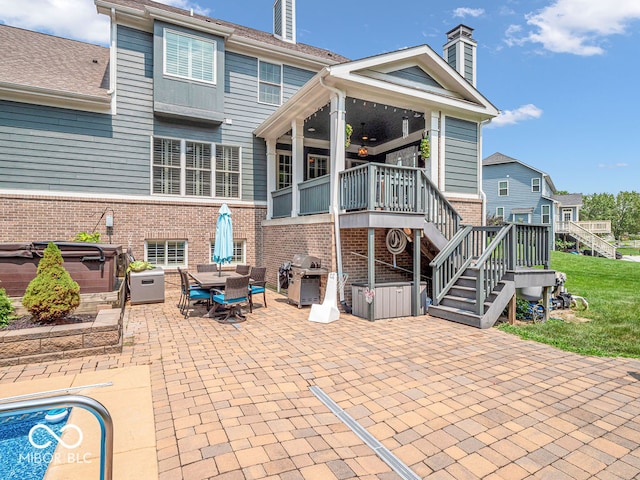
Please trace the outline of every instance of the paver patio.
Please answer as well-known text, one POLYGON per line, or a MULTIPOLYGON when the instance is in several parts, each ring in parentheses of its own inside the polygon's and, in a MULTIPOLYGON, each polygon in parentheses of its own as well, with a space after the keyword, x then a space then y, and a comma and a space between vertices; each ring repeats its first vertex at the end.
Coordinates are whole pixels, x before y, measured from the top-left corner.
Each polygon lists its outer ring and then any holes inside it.
POLYGON ((257 308, 239 328, 202 317, 203 309, 197 310, 185 321, 176 308, 178 289, 168 290, 165 304, 127 306, 125 341, 122 353, 36 364, 0 368, 0 393, 8 383, 147 364, 150 371, 159 479, 298 479, 401 478, 308 389, 315 384, 420 477, 431 479, 632 479, 640 476, 640 360, 585 357, 517 338, 494 329, 480 330, 426 316, 370 322, 345 314, 335 323, 320 324, 307 321, 309 309, 298 309, 274 292, 267 292, 268 308, 257 308))

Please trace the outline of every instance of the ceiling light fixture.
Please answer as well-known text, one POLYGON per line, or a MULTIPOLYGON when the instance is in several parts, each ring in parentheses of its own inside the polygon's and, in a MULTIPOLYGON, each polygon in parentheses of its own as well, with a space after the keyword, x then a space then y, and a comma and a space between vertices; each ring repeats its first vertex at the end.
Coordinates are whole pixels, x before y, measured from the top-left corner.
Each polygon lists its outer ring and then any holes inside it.
POLYGON ((367 140, 368 136, 364 134, 364 128, 365 124, 363 121, 361 124, 361 145, 358 149, 358 157, 359 157, 363 158, 368 156, 368 150, 366 146, 364 144, 365 140, 367 140))

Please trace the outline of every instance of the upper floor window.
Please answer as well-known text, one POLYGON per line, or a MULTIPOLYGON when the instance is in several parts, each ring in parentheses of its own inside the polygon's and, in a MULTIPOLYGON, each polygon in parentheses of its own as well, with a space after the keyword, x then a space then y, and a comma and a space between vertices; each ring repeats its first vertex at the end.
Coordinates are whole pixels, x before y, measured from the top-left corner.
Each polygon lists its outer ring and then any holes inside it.
POLYGON ((154 137, 152 153, 152 193, 163 195, 210 197, 214 195, 213 186, 215 177, 215 196, 224 197, 239 198, 240 194, 239 180, 240 176, 240 148, 236 146, 221 145, 177 139, 154 137), (215 149, 215 163, 213 154, 215 149))
POLYGON ((329 174, 329 157, 320 155, 313 155, 309 154, 307 161, 307 180, 315 178, 329 174))
POLYGON ((165 29, 164 34, 164 74, 192 80, 215 84, 216 80, 215 68, 216 42, 212 40, 197 37, 165 29))
POLYGON ((292 185, 292 158, 291 154, 287 153, 278 153, 277 172, 277 182, 276 189, 280 189, 285 188, 292 185))
POLYGON ((531 191, 537 193, 539 193, 541 190, 541 183, 540 178, 532 178, 531 181, 531 191))
POLYGON ((503 181, 499 181, 498 184, 498 196, 508 196, 508 182, 509 181, 505 180, 503 181))
POLYGON ((259 87, 258 98, 259 102, 274 105, 281 105, 282 101, 282 66, 277 64, 267 63, 269 62, 259 61, 259 87))
POLYGON ((145 240, 145 260, 157 266, 166 267, 181 267, 186 266, 187 250, 187 242, 184 240, 145 240))
POLYGON ((541 223, 544 224, 550 224, 550 206, 548 205, 542 205, 541 210, 541 223))

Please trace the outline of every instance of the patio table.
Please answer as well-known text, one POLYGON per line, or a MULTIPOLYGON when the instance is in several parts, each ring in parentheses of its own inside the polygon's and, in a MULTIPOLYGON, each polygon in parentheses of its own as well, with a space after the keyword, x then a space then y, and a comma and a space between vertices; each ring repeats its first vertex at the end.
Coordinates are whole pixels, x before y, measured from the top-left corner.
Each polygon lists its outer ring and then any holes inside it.
MULTIPOLYGON (((204 289, 209 289, 213 288, 224 289, 227 277, 240 277, 241 275, 235 272, 222 272, 222 275, 218 272, 189 272, 189 274, 200 287, 204 289)), ((252 282, 250 279, 250 285, 252 282)))

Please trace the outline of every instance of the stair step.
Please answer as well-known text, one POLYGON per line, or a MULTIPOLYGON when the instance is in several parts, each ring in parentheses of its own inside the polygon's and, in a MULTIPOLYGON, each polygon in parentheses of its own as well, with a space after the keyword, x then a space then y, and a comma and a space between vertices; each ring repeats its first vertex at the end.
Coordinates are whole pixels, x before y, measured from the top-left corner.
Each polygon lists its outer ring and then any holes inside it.
POLYGON ((450 295, 472 299, 476 299, 476 291, 475 287, 470 287, 460 286, 456 284, 450 288, 449 293, 450 295))
POLYGON ((471 276, 465 276, 463 275, 457 280, 456 285, 466 287, 470 287, 475 288, 476 284, 476 278, 471 276))
MULTIPOLYGON (((452 295, 445 295, 439 304, 475 313, 476 303, 475 299, 472 299, 463 297, 459 297, 452 295)), ((492 305, 492 300, 487 299, 484 303, 485 308, 485 312, 492 305)))
POLYGON ((451 321, 479 328, 481 323, 481 317, 468 311, 442 305, 434 306, 433 305, 429 307, 429 315, 451 321))

